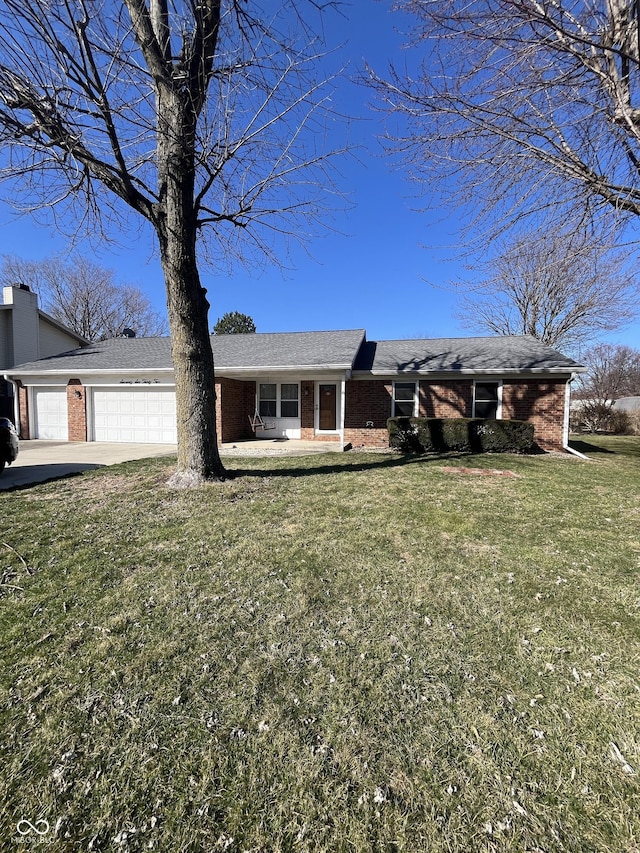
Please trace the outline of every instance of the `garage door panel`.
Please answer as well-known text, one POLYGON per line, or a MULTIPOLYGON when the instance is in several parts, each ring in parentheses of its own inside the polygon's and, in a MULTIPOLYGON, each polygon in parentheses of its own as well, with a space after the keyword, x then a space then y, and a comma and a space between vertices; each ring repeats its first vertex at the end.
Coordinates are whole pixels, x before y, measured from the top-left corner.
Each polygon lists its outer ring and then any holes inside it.
POLYGON ((68 419, 66 386, 56 387, 33 388, 33 396, 35 416, 35 435, 36 439, 68 440, 68 419))
POLYGON ((175 392, 171 388, 147 390, 137 389, 115 389, 93 390, 93 406, 94 438, 98 441, 130 442, 139 443, 176 443, 176 435, 175 392))

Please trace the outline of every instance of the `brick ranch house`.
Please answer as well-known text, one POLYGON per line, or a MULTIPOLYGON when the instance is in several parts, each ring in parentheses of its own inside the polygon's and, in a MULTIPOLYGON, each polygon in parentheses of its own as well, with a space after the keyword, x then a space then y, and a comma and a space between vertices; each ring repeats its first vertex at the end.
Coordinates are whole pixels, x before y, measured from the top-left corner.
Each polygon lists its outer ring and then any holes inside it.
MULTIPOLYGON (((447 417, 481 417, 528 420, 534 424, 536 441, 545 450, 561 450, 568 442, 569 383, 584 367, 531 337, 482 337, 368 342, 364 329, 345 331, 228 335, 211 337, 216 367, 218 437, 224 443, 255 437, 250 419, 257 413, 269 430, 254 433, 259 437, 334 441, 355 447, 387 447, 387 418, 396 415, 447 417)), ((15 367, 6 376, 16 387, 21 438, 79 441, 176 442, 174 381, 169 338, 123 338, 110 340, 15 367)))

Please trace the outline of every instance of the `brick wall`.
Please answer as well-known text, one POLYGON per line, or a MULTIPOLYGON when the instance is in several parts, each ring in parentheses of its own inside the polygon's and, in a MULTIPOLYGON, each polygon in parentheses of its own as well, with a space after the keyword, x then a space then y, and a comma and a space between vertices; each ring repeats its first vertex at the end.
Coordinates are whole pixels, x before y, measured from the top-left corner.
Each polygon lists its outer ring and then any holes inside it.
POLYGON ((388 446, 387 420, 391 415, 392 383, 379 380, 366 380, 362 381, 347 381, 346 386, 345 420, 344 437, 345 443, 350 443, 355 447, 383 447, 388 446))
POLYGON ((313 440, 316 438, 315 433, 315 415, 314 404, 315 384, 313 380, 303 380, 300 385, 300 392, 301 396, 300 403, 301 427, 301 439, 308 440, 313 440))
POLYGON ((18 386, 19 408, 19 417, 20 421, 19 430, 20 438, 26 440, 30 440, 29 420, 28 391, 26 387, 22 385, 21 381, 17 379, 16 383, 18 386))
POLYGON ((242 381, 223 378, 216 383, 217 404, 216 411, 218 440, 222 442, 230 442, 254 438, 249 419, 255 413, 255 403, 256 385, 254 381, 242 381))
POLYGON ((440 380, 435 383, 420 380, 419 387, 419 416, 424 417, 450 418, 465 417, 471 417, 473 398, 473 381, 468 378, 463 380, 440 380))
POLYGON ((86 393, 86 389, 82 385, 81 381, 77 379, 70 379, 67 385, 68 429, 68 441, 87 441, 86 393))
MULTIPOLYGON (((534 424, 536 442, 545 450, 562 450, 565 395, 565 380, 546 380, 529 379, 521 382, 503 382, 502 398, 503 402, 502 418, 530 421, 534 424)), ((386 422, 391 415, 392 383, 378 380, 346 382, 347 393, 345 419, 345 442, 358 446, 375 447, 388 445, 386 422), (367 420, 373 422, 373 427, 366 427, 367 420)), ((424 380, 419 383, 419 414, 423 417, 472 417, 473 379, 443 380, 433 383, 424 380)))
POLYGON ((534 422, 534 439, 544 450, 561 450, 563 446, 563 434, 566 380, 540 380, 530 379, 525 382, 515 383, 504 381, 502 391, 502 413, 504 418, 521 420, 534 422))

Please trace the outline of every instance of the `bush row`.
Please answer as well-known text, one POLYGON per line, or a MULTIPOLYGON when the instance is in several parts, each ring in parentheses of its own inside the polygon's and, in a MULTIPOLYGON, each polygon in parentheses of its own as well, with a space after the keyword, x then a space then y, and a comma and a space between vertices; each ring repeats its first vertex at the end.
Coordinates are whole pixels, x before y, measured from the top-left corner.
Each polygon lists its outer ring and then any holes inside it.
POLYGON ((460 451, 483 452, 531 452, 534 448, 534 427, 531 423, 513 420, 494 420, 475 418, 442 418, 396 417, 388 420, 387 424, 390 446, 405 452, 421 453, 426 452, 460 451))

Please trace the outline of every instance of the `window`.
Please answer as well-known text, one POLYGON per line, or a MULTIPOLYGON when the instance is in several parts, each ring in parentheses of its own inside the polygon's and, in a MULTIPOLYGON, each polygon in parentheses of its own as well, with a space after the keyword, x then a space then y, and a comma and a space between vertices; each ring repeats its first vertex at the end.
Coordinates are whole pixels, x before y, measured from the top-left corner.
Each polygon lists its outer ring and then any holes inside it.
POLYGON ((299 385, 295 383, 260 383, 259 390, 258 410, 261 417, 272 418, 278 417, 287 418, 299 418, 299 385))
POLYGON ((476 382, 474 385, 474 399, 473 416, 478 418, 495 419, 499 418, 501 413, 500 386, 500 382, 476 382))
POLYGON ((277 386, 275 383, 259 384, 259 413, 261 417, 276 417, 277 405, 277 386))
POLYGON ((281 411, 280 416, 284 418, 298 418, 299 414, 299 406, 298 402, 299 390, 298 384, 281 384, 280 407, 281 411))
POLYGON ((400 417, 410 417, 414 416, 416 408, 416 387, 414 382, 393 382, 393 416, 400 417))

